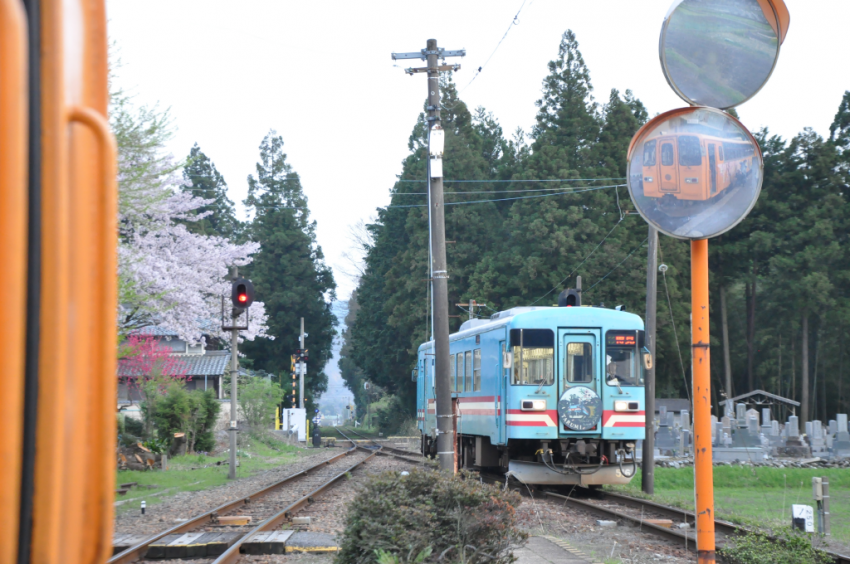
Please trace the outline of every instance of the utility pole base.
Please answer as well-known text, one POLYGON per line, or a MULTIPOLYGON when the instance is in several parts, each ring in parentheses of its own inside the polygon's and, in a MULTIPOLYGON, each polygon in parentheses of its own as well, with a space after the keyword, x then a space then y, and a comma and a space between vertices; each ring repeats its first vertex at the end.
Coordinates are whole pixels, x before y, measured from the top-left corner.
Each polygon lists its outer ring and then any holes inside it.
POLYGON ((698 551, 698 564, 707 564, 716 562, 715 554, 715 550, 707 550, 705 551, 698 551))

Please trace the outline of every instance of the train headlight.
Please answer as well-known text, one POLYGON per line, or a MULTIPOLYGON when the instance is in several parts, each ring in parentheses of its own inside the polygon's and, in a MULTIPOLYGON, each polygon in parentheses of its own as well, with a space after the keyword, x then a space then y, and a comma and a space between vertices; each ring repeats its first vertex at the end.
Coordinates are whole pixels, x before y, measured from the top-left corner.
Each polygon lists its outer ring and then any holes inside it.
POLYGON ((649 183, 653 182, 653 177, 649 176, 645 177, 644 176, 644 181, 649 183))
POLYGON ((689 184, 696 184, 698 183, 698 179, 696 178, 685 178, 685 182, 689 184))
POLYGON ((521 411, 546 411, 546 400, 521 400, 521 411))
POLYGON ((639 402, 627 401, 614 401, 614 412, 635 412, 639 410, 639 402))

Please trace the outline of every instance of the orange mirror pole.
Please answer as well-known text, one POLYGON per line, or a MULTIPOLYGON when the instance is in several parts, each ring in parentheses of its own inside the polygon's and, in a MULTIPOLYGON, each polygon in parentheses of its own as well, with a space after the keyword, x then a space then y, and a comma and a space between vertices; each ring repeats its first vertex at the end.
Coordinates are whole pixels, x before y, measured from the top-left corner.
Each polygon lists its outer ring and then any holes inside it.
POLYGON ((694 462, 696 489, 696 516, 698 559, 699 564, 715 563, 715 543, 711 423, 709 302, 708 240, 703 239, 691 241, 692 329, 692 344, 694 435, 694 462))

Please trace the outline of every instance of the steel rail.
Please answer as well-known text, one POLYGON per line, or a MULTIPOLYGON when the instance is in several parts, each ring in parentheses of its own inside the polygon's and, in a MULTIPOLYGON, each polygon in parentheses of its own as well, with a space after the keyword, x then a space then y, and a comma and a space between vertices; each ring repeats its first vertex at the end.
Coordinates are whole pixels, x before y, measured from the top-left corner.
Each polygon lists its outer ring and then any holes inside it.
POLYGON ((696 539, 685 533, 659 526, 648 522, 638 517, 634 517, 617 511, 613 509, 546 490, 538 490, 543 494, 565 500, 601 517, 621 519, 629 522, 657 535, 672 541, 681 543, 684 542, 687 549, 692 550, 696 550, 696 539))
POLYGON ((311 492, 265 520, 237 541, 216 559, 212 564, 234 564, 240 557, 240 547, 258 533, 275 529, 282 523, 290 518, 291 514, 313 502, 313 498, 319 495, 356 468, 377 455, 378 451, 357 447, 370 453, 367 457, 343 471, 311 492))
MULTIPOLYGON (((697 550, 696 539, 687 533, 655 525, 637 517, 622 513, 613 509, 546 490, 538 490, 546 495, 563 499, 599 516, 619 519, 628 521, 644 530, 675 542, 684 542, 687 549, 693 551, 697 550)), ((691 525, 695 524, 695 517, 693 513, 677 508, 662 505, 651 501, 610 492, 602 492, 602 499, 608 499, 632 507, 666 515, 677 519, 681 519, 691 525)), ((747 528, 726 521, 715 519, 715 530, 727 536, 737 536, 750 532, 747 528)), ((850 557, 826 550, 819 549, 837 564, 850 564, 850 557)), ((780 538, 770 537, 777 541, 781 542, 780 538)))
MULTIPOLYGON (((356 431, 349 429, 350 432, 360 437, 365 440, 369 441, 376 445, 381 446, 384 451, 390 452, 394 452, 400 455, 410 456, 413 455, 418 455, 418 453, 413 452, 386 446, 379 443, 374 439, 361 434, 356 431)), ((350 441, 353 440, 348 437, 341 431, 338 431, 350 441)))
POLYGON ((281 480, 234 501, 229 502, 172 527, 163 532, 154 534, 142 542, 110 558, 106 564, 127 564, 142 559, 151 544, 168 535, 184 533, 206 524, 219 516, 235 509, 240 506, 262 497, 298 478, 305 476, 354 452, 359 447, 355 445, 350 449, 323 461, 305 470, 293 474, 281 480))
MULTIPOLYGON (((663 505, 647 500, 613 492, 603 491, 601 495, 603 499, 609 498, 621 504, 662 514, 679 519, 681 518, 692 526, 695 522, 695 517, 693 513, 682 509, 663 505)), ((715 519, 715 529, 728 536, 735 536, 745 534, 751 529, 723 520, 715 519)), ((823 549, 818 549, 830 557, 838 564, 850 564, 850 556, 844 555, 823 549)), ((782 540, 777 537, 768 537, 778 541, 782 540)))
MULTIPOLYGON (((652 501, 607 491, 601 491, 601 499, 611 499, 619 503, 635 508, 662 514, 675 519, 680 519, 690 525, 694 525, 696 521, 694 513, 678 508, 663 505, 652 501)), ((745 529, 727 521, 715 519, 715 529, 720 532, 726 535, 737 535, 742 533, 745 529)))

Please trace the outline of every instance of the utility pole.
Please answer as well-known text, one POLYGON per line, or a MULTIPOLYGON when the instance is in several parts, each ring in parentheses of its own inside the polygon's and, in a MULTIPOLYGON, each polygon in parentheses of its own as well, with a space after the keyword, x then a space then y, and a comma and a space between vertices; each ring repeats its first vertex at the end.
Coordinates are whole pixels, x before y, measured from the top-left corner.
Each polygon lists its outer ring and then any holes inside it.
MULTIPOLYGON (((231 366, 230 370, 231 380, 231 400, 230 409, 231 416, 229 432, 229 468, 228 479, 236 479, 237 429, 237 399, 238 377, 238 331, 235 321, 238 314, 235 310, 232 315, 234 319, 231 331, 231 366)), ((232 279, 235 281, 238 277, 238 267, 232 267, 232 279)))
MULTIPOLYGON (((305 408, 304 399, 304 377, 306 370, 306 364, 299 361, 297 365, 300 377, 299 382, 299 406, 302 410, 305 408)), ((304 332, 304 319, 303 316, 300 320, 300 348, 303 352, 305 346, 304 339, 305 339, 304 332)))
MULTIPOLYGON (((470 320, 474 319, 474 312, 476 307, 480 308, 482 307, 486 307, 486 304, 482 304, 471 298, 468 303, 469 304, 459 303, 454 304, 458 307, 468 306, 468 319, 470 320)), ((454 317, 459 317, 458 315, 454 317)))
POLYGON ((433 303, 433 325, 435 349, 435 379, 437 431, 437 449, 441 470, 453 472, 456 467, 455 459, 456 455, 449 367, 449 324, 445 227, 442 167, 443 131, 440 122, 440 71, 459 71, 460 65, 438 65, 438 59, 466 55, 465 50, 451 51, 439 49, 435 39, 429 39, 424 50, 412 53, 392 53, 392 59, 427 59, 427 67, 405 69, 408 74, 427 72, 428 102, 427 106, 429 131, 429 216, 431 252, 431 271, 433 303))
POLYGON ((649 494, 654 494, 654 423, 655 401, 655 363, 656 341, 657 287, 657 262, 658 230, 653 226, 649 224, 646 293, 645 336, 645 344, 649 350, 652 361, 651 368, 645 371, 645 437, 642 450, 642 492, 649 494))

